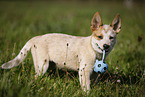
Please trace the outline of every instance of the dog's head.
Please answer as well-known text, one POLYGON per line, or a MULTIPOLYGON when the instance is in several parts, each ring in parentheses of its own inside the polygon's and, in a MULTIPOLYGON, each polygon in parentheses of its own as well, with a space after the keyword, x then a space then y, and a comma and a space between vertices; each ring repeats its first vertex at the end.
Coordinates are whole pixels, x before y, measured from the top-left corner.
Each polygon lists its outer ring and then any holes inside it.
POLYGON ((92 46, 94 49, 96 51, 100 53, 102 53, 104 49, 107 52, 105 53, 109 53, 112 49, 114 46, 116 42, 116 36, 119 32, 121 27, 121 18, 119 14, 115 15, 117 16, 115 17, 110 25, 105 25, 107 24, 103 25, 102 23, 100 15, 97 11, 96 14, 93 16, 91 24, 91 29, 93 33, 92 34, 92 46))

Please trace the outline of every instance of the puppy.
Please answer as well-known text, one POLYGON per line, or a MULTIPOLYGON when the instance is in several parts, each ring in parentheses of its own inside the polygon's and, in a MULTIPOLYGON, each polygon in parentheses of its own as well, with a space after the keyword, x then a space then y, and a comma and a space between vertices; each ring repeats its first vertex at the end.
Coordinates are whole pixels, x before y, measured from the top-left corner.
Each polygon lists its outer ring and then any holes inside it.
POLYGON ((39 76, 44 75, 47 70, 49 66, 49 61, 53 61, 56 65, 57 67, 61 69, 63 68, 78 71, 79 75, 79 79, 81 86, 84 91, 90 90, 90 75, 91 75, 93 71, 93 67, 96 59, 101 59, 102 57, 103 50, 107 51, 105 52, 106 56, 107 56, 114 46, 116 41, 116 36, 119 32, 121 27, 121 19, 119 14, 116 16, 110 25, 103 25, 101 19, 99 12, 96 12, 92 19, 91 25, 92 35, 87 37, 82 37, 74 36, 63 34, 59 34, 55 33, 51 34, 46 34, 41 36, 37 36, 29 40, 25 45, 17 56, 12 60, 2 65, 1 68, 5 69, 9 69, 13 67, 17 66, 24 60, 30 49, 31 49, 31 51, 35 68, 36 77, 39 76))

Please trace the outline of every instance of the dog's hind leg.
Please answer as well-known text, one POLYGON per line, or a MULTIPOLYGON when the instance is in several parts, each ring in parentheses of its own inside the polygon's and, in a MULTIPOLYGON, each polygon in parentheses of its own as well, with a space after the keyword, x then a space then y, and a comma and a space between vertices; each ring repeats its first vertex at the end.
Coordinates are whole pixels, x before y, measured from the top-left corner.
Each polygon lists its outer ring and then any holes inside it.
POLYGON ((41 46, 35 45, 31 50, 32 55, 35 69, 35 74, 36 72, 35 77, 41 76, 42 75, 43 76, 47 70, 49 66, 49 60, 48 55, 46 49, 41 46))

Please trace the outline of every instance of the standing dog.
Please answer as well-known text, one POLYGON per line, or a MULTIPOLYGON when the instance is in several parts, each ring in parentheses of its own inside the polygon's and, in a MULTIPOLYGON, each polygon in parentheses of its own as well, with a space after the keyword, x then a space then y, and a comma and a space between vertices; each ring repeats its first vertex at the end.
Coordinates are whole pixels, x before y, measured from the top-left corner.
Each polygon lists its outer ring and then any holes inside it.
POLYGON ((9 69, 13 67, 17 66, 24 60, 30 49, 31 49, 31 51, 34 63, 36 75, 36 77, 44 74, 47 70, 49 66, 49 61, 51 61, 55 62, 56 66, 59 68, 64 68, 72 70, 78 71, 79 75, 79 79, 81 86, 84 91, 89 90, 90 90, 90 76, 93 71, 93 67, 96 59, 101 59, 103 50, 107 51, 106 52, 107 56, 114 46, 116 41, 116 36, 119 32, 121 27, 121 19, 119 14, 116 16, 110 25, 103 25, 101 19, 100 15, 98 12, 93 16, 91 24, 92 35, 87 37, 80 37, 63 34, 55 34, 57 33, 52 34, 48 34, 40 36, 37 36, 29 40, 25 45, 17 56, 12 60, 2 65, 1 68, 5 69, 9 69))

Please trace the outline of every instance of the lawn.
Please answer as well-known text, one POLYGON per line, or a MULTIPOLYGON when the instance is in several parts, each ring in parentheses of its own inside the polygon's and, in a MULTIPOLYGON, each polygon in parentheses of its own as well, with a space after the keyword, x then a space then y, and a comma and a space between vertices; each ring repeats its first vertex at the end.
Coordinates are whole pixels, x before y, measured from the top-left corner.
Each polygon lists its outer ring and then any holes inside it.
POLYGON ((92 89, 88 95, 82 91, 79 83, 79 79, 77 73, 72 71, 58 71, 58 68, 49 70, 43 77, 39 77, 36 81, 34 76, 35 74, 32 57, 30 53, 22 64, 17 67, 7 70, 0 69, 0 97, 10 97, 14 96, 25 97, 42 97, 48 96, 52 97, 54 96, 58 97, 75 96, 80 97, 85 96, 89 97, 102 96, 113 96, 117 97, 119 96, 123 97, 126 96, 141 97, 145 96, 145 56, 145 33, 144 35, 145 28, 145 8, 144 3, 136 3, 130 8, 126 6, 124 2, 45 2, 47 1, 39 2, 40 1, 34 2, 7 2, 1 1, 0 4, 0 65, 8 61, 16 56, 27 41, 33 37, 38 35, 42 35, 48 33, 63 33, 71 35, 82 36, 87 36, 91 35, 90 24, 93 16, 98 10, 102 18, 103 24, 110 24, 118 12, 121 16, 122 22, 122 27, 120 32, 117 38, 117 42, 113 50, 107 58, 108 69, 109 73, 104 73, 106 74, 100 76, 97 84, 92 85, 92 89))

